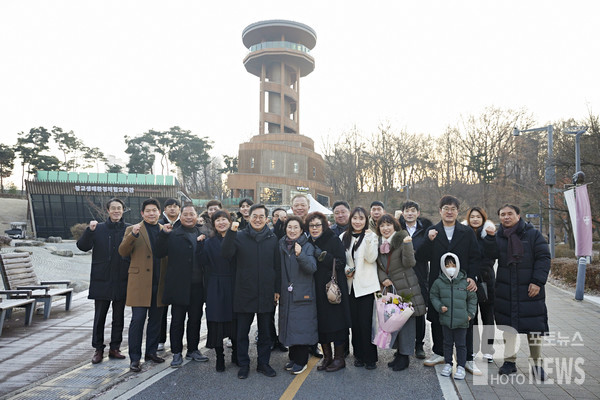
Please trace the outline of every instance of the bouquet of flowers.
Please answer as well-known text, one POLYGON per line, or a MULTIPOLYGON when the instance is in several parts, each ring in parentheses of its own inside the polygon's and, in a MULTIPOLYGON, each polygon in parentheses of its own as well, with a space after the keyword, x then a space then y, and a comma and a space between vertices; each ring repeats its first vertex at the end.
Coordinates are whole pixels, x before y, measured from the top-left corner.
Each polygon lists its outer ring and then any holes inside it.
POLYGON ((383 349, 389 349, 394 342, 398 333, 414 312, 412 302, 407 297, 403 297, 396 294, 395 288, 393 288, 393 293, 386 293, 386 289, 381 293, 376 293, 374 306, 372 332, 372 343, 383 349))

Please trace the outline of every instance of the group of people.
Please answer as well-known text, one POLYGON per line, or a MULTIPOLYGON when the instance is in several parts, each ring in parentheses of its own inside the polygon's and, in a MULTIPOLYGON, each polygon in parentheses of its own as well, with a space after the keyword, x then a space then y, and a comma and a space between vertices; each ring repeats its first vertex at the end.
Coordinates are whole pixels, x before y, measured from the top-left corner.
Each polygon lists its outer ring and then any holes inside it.
POLYGON ((113 316, 109 358, 125 359, 120 352, 125 304, 133 308, 128 338, 131 371, 141 371, 143 330, 147 320, 145 360, 158 363, 166 361, 158 355, 159 343, 165 342, 165 305, 171 305, 170 336, 173 368, 183 365, 183 334, 187 333, 187 360, 208 361, 199 348, 200 324, 206 304, 207 338, 206 347, 216 350, 216 371, 225 371, 224 340, 230 339, 233 350, 231 361, 239 367, 238 377, 245 380, 249 373, 250 326, 257 317, 257 372, 273 378, 277 372, 269 365, 272 348, 290 352, 284 369, 296 375, 306 371, 309 355, 323 357, 316 370, 332 372, 345 368, 351 342, 355 368, 377 369, 378 349, 372 342, 372 320, 375 294, 386 288, 410 300, 415 311, 396 336, 394 360, 387 364, 396 372, 408 368, 411 354, 429 366, 445 363, 441 375, 451 376, 454 346, 457 362, 454 379, 464 379, 466 372, 481 374, 473 358, 481 350, 484 359, 492 362, 494 323, 502 330, 506 344, 501 374, 516 373, 516 334, 527 333, 534 373, 541 379, 546 379, 541 363, 540 337, 549 331, 544 289, 550 265, 548 246, 540 232, 520 218, 520 208, 507 203, 498 210, 500 225, 498 231, 480 206, 469 209, 464 224, 458 222, 460 201, 452 196, 443 196, 439 203, 440 222, 436 224, 420 216, 419 204, 411 200, 403 204, 399 219, 387 213, 381 201, 371 203, 369 210, 340 201, 333 204, 334 225, 320 212, 309 213, 310 199, 300 194, 292 197, 291 214, 282 209, 273 210, 271 226, 267 207, 247 199, 240 201, 238 218, 223 210, 220 201, 210 201, 200 217, 192 204, 180 205, 176 199, 167 200, 162 221, 159 201, 150 198, 142 203, 142 222, 129 226, 122 221, 124 202, 115 198, 107 203, 108 219, 104 224, 93 220, 77 244, 82 251, 93 249, 89 298, 96 300, 92 344, 95 350, 92 363, 103 361, 105 319, 112 302, 113 316), (424 342, 427 318, 431 322, 432 354, 426 361, 424 342), (334 276, 342 297, 331 303, 326 291, 334 276), (483 326, 481 335, 475 327, 480 313, 483 326), (278 322, 275 330, 275 310, 278 305, 278 322), (477 297, 477 290, 484 290, 487 295, 477 297))

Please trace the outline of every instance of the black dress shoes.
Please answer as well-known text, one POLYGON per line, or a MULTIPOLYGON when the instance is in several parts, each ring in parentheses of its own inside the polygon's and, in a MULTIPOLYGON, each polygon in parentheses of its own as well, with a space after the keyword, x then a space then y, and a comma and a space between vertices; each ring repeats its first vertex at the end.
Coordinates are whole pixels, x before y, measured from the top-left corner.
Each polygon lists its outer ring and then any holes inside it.
POLYGON ((141 370, 140 361, 134 361, 130 363, 130 370, 134 372, 140 372, 141 370))
POLYGON ((309 354, 315 357, 319 358, 323 358, 323 354, 319 351, 318 347, 316 344, 314 345, 309 346, 309 354))
POLYGON ((240 379, 244 379, 248 378, 249 371, 249 367, 250 366, 246 365, 241 367, 240 368, 238 371, 238 378, 240 379))
POLYGON ((274 341, 271 347, 271 350, 273 350, 277 349, 282 352, 288 352, 288 348, 280 342, 277 340, 275 341, 274 341))
POLYGON ((152 361, 155 363, 161 363, 165 362, 165 359, 160 357, 155 354, 145 354, 145 361, 152 361))

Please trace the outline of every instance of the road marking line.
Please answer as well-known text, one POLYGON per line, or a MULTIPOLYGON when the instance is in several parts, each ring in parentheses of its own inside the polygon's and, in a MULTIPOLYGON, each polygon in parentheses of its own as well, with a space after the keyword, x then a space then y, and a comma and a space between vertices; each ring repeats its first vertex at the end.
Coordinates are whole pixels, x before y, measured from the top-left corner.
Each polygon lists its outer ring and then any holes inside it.
POLYGON ((296 376, 292 381, 286 390, 279 399, 282 400, 290 400, 294 398, 299 389, 315 366, 320 359, 314 356, 309 359, 307 365, 307 369, 303 373, 296 376))

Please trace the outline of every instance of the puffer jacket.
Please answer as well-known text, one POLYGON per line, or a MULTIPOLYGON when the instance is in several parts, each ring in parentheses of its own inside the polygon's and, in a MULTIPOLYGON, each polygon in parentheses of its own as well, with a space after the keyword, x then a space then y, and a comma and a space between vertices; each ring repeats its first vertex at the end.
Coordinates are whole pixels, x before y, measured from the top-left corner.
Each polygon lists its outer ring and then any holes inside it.
POLYGON ((547 242, 540 232, 529 223, 520 219, 516 233, 522 242, 524 253, 518 263, 508 265, 508 239, 503 235, 504 228, 500 227, 496 235, 496 242, 498 246, 499 254, 496 282, 495 315, 496 323, 502 331, 502 326, 510 326, 520 333, 549 333, 547 308, 545 302, 545 285, 550 269, 550 254, 547 242), (540 287, 539 293, 534 297, 529 297, 528 290, 530 282, 540 287))
MULTIPOLYGON (((425 301, 422 295, 417 275, 413 268, 416 262, 414 255, 414 251, 412 242, 403 243, 404 238, 409 235, 405 230, 395 232, 390 242, 390 252, 386 254, 379 253, 377 261, 379 282, 383 283, 386 279, 390 279, 393 283, 397 293, 402 296, 410 295, 415 311, 414 316, 424 315, 426 311, 426 306, 425 301)), ((379 245, 381 246, 383 240, 380 236, 379 245)))
POLYGON ((288 251, 285 236, 279 242, 279 251, 281 259, 281 285, 279 311, 279 339, 285 346, 300 345, 310 345, 318 342, 317 307, 315 292, 314 274, 317 269, 313 246, 303 233, 296 241, 302 248, 300 255, 296 256, 294 246, 288 251), (290 285, 294 289, 290 292, 288 288, 290 285))
POLYGON ((445 259, 449 256, 453 256, 456 261, 456 274, 452 277, 448 275, 445 267, 441 267, 441 271, 439 276, 433 284, 430 293, 430 298, 432 305, 439 314, 439 321, 441 325, 449 327, 450 329, 465 328, 469 328, 469 317, 473 319, 477 309, 477 297, 475 292, 471 292, 466 289, 468 285, 465 272, 460 270, 460 262, 458 257, 452 253, 447 253, 441 256, 440 265, 445 265, 445 259), (449 309, 443 314, 441 310, 442 306, 446 306, 449 309))

